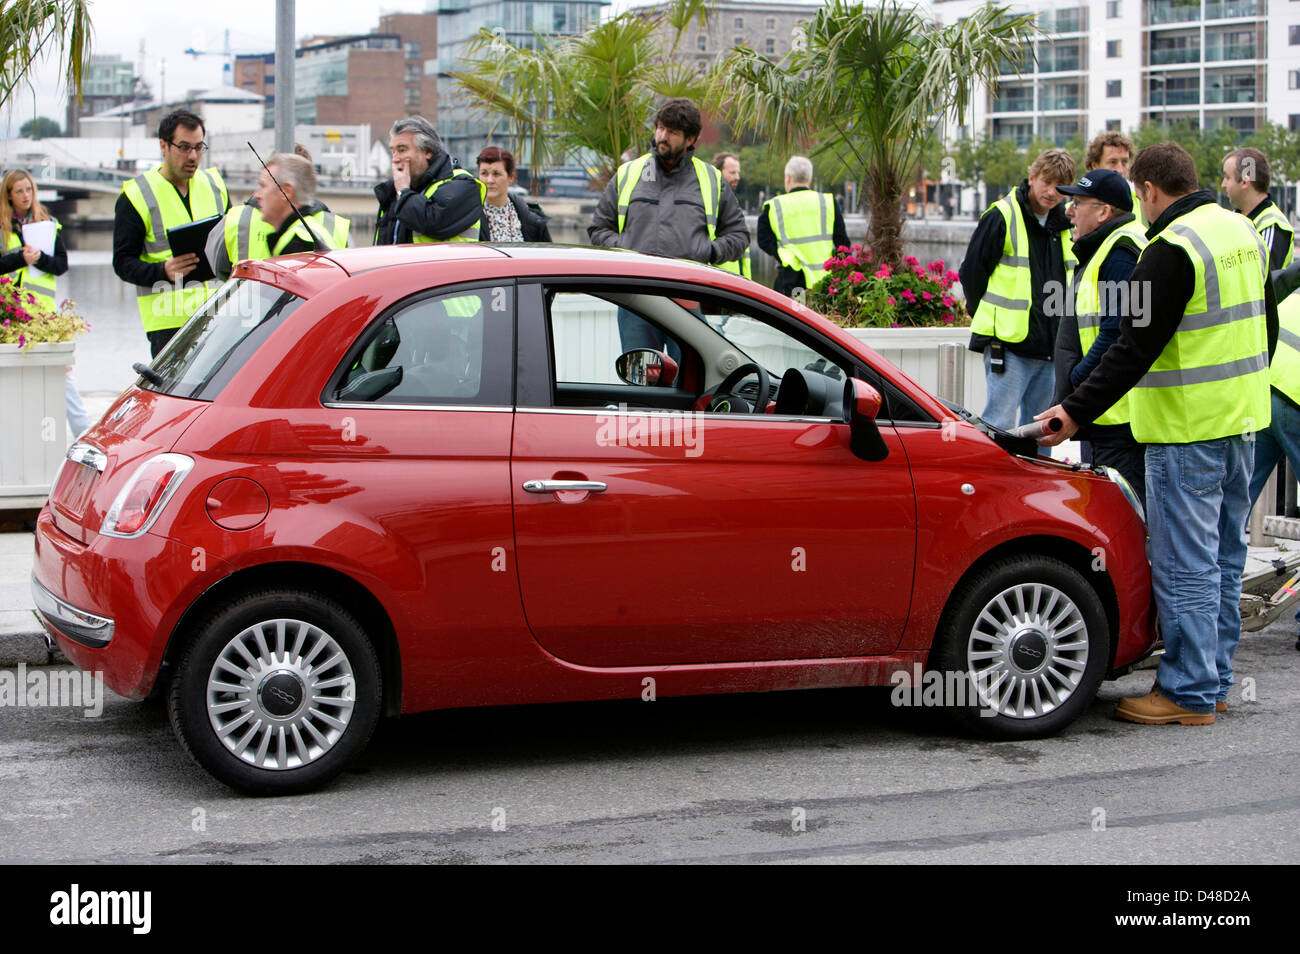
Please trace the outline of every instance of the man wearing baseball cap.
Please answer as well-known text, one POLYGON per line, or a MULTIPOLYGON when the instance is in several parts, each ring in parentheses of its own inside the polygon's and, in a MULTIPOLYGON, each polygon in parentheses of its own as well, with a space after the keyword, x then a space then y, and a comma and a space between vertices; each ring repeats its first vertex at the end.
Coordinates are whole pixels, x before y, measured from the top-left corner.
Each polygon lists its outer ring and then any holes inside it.
MULTIPOLYGON (((1072 393, 1097 366, 1108 348, 1119 339, 1122 318, 1137 318, 1148 303, 1128 282, 1147 239, 1132 211, 1132 195, 1125 177, 1114 170, 1098 168, 1089 171, 1073 186, 1057 186, 1057 191, 1067 196, 1067 215, 1071 221, 1074 252, 1078 260, 1059 326, 1055 352, 1057 404, 1072 393)), ((1084 461, 1113 467, 1125 477, 1145 503, 1145 448, 1133 439, 1126 395, 1093 422, 1081 435, 1084 461)))

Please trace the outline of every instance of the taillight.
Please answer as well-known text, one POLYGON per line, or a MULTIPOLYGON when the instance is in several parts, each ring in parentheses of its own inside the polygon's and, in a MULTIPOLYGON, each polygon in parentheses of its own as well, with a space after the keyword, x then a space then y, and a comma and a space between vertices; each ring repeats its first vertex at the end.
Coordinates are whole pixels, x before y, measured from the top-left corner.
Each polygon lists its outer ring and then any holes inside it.
POLYGON ((168 453, 152 458, 140 466, 123 487, 106 514, 100 530, 102 534, 119 537, 138 537, 150 528, 170 497, 193 466, 193 460, 183 455, 168 453))

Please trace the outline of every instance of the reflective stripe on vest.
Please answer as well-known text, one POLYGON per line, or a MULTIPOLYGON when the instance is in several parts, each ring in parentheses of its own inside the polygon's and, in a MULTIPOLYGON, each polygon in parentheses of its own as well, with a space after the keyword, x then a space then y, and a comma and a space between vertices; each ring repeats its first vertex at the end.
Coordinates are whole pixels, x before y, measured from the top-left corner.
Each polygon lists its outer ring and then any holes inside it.
MULTIPOLYGON (((640 180, 653 178, 654 168, 650 163, 653 154, 647 153, 620 166, 615 174, 618 187, 617 229, 620 234, 624 231, 627 214, 633 191, 640 180)), ((692 156, 692 161, 703 204, 708 235, 711 242, 716 238, 717 215, 720 201, 721 174, 715 167, 692 156)))
MULTIPOLYGON (((1028 334, 1032 300, 1031 273, 1027 232, 1020 204, 1013 193, 996 201, 988 211, 996 209, 1002 216, 1006 225, 1002 258, 990 277, 986 291, 977 308, 971 324, 971 332, 1011 343, 1023 342, 1028 334)), ((1070 287, 1075 262, 1068 232, 1062 232, 1060 238, 1065 266, 1065 286, 1070 287)))
POLYGON ((1143 231, 1144 239, 1145 237, 1145 230, 1150 227, 1150 223, 1146 221, 1135 185, 1131 182, 1128 182, 1132 198, 1132 213, 1134 214, 1136 223, 1143 231))
POLYGON ((250 205, 243 205, 229 210, 224 221, 224 231, 226 250, 232 266, 239 261, 262 259, 268 257, 270 253, 267 242, 273 230, 262 218, 260 210, 250 205))
POLYGON ((1281 267, 1288 267, 1294 259, 1294 241, 1295 233, 1289 221, 1276 204, 1270 203, 1258 217, 1253 220, 1254 228, 1262 235, 1267 229, 1271 227, 1281 231, 1287 236, 1286 254, 1281 267))
MULTIPOLYGON (((56 309, 57 280, 55 275, 45 272, 41 272, 33 266, 25 265, 13 273, 13 281, 15 285, 37 297, 37 303, 44 308, 52 311, 56 309)), ((10 233, 6 250, 11 252, 22 248, 24 242, 17 233, 10 233)), ((61 231, 61 223, 51 216, 50 220, 55 224, 56 232, 61 231)))
MULTIPOLYGON (((475 242, 479 240, 481 226, 479 221, 475 221, 460 234, 444 239, 438 239, 419 233, 414 233, 412 237, 412 243, 459 242, 475 242)), ((478 185, 480 204, 485 200, 486 192, 485 184, 463 169, 456 168, 450 177, 434 181, 424 191, 424 196, 429 199, 445 184, 459 177, 465 177, 470 179, 478 185)))
POLYGON ((1268 279, 1268 253, 1253 226, 1244 217, 1207 202, 1173 221, 1150 242, 1163 241, 1182 249, 1194 266, 1195 288, 1176 331, 1149 370, 1129 394, 1133 435, 1141 443, 1190 443, 1234 436, 1266 427, 1270 421, 1269 368, 1265 314, 1265 283, 1268 279))
MULTIPOLYGON (((124 183, 123 191, 147 229, 141 261, 162 264, 172 256, 166 233, 167 229, 225 213, 227 200, 226 186, 215 169, 199 169, 189 183, 190 210, 186 210, 175 187, 161 175, 160 165, 124 183)), ((166 286, 168 291, 156 291, 152 286, 136 286, 137 301, 145 332, 180 327, 218 286, 215 282, 205 283, 193 282, 177 290, 174 284, 166 286)))
MULTIPOLYGON (((1082 355, 1086 356, 1099 335, 1101 299, 1099 289, 1099 275, 1101 267, 1114 248, 1122 243, 1132 248, 1140 254, 1146 243, 1144 232, 1134 221, 1113 230, 1103 241, 1079 276, 1076 288, 1075 309, 1082 355)), ((1097 424, 1108 425, 1127 423, 1130 419, 1127 394, 1093 422, 1097 424)), ((1128 302, 1128 289, 1123 293, 1123 301, 1128 302)))
POLYGON ((828 194, 803 190, 777 196, 765 203, 769 222, 778 239, 778 258, 783 266, 802 272, 806 287, 811 290, 819 285, 825 278, 825 263, 834 253, 833 235, 834 213, 834 199, 828 194))
POLYGON ((321 211, 305 216, 311 233, 296 216, 292 227, 285 230, 277 241, 274 250, 269 250, 268 255, 279 255, 294 238, 313 243, 318 251, 327 251, 346 247, 350 228, 350 220, 327 211, 321 211))
POLYGON ((1278 304, 1279 329, 1277 345, 1270 368, 1270 383, 1295 403, 1300 404, 1300 294, 1293 293, 1278 304))
POLYGON ((716 267, 722 270, 748 278, 752 280, 752 269, 749 249, 747 249, 741 259, 719 263, 716 267))

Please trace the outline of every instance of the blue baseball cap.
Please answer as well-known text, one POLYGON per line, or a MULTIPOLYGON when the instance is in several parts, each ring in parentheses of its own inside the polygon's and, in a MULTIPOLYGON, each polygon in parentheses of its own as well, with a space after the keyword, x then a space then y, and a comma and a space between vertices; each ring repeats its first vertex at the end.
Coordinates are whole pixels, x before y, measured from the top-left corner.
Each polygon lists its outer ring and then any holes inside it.
POLYGON ((1073 186, 1058 186, 1057 191, 1063 194, 1094 198, 1116 207, 1125 212, 1132 212, 1133 198, 1127 179, 1114 170, 1098 168, 1089 171, 1073 186))

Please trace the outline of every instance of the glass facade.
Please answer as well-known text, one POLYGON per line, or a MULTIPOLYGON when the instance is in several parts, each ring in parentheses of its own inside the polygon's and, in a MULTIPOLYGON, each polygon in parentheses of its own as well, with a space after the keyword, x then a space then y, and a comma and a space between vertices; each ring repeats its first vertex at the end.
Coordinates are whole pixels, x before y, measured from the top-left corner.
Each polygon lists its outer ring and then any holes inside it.
POLYGON ((451 72, 461 69, 469 42, 484 28, 496 32, 504 39, 518 46, 534 47, 537 35, 553 36, 578 34, 600 21, 601 10, 609 0, 550 0, 546 3, 527 0, 429 0, 429 8, 439 12, 436 70, 438 77, 438 130, 452 155, 468 167, 492 134, 493 120, 470 106, 459 93, 451 72))

